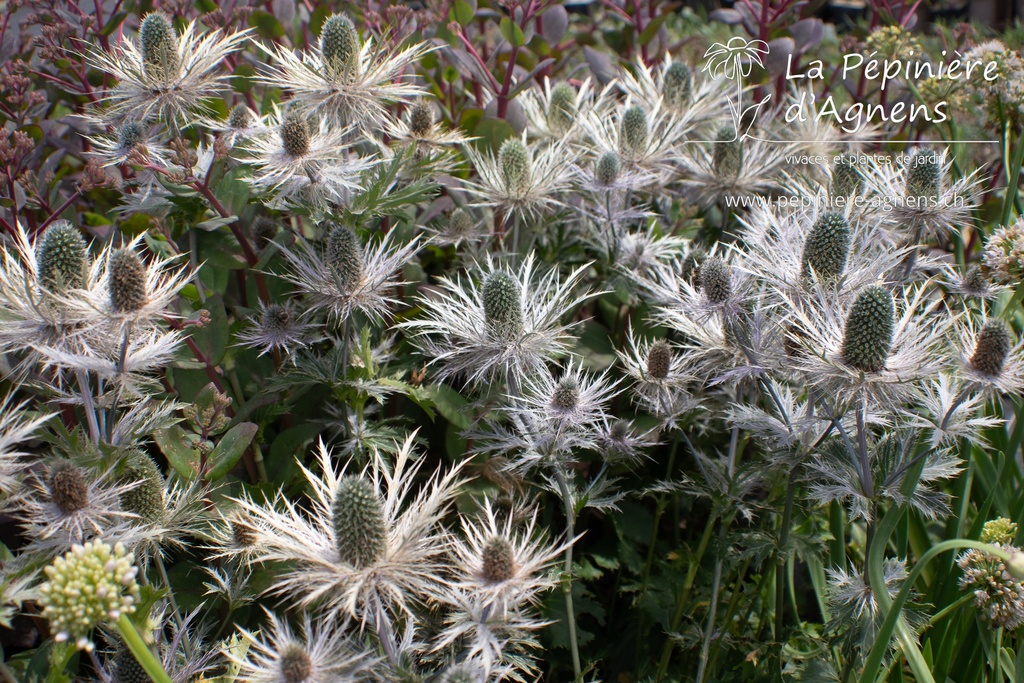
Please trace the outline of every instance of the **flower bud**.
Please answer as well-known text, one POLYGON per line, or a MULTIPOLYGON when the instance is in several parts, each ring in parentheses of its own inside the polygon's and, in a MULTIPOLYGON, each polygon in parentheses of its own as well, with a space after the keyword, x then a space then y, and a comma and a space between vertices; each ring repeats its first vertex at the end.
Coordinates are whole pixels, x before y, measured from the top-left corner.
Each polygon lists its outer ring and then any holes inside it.
POLYGON ((1012 333, 1006 323, 997 319, 991 319, 985 323, 978 334, 975 349, 969 361, 970 368, 980 374, 990 377, 997 377, 1002 374, 1005 361, 1012 347, 1012 333))
POLYGON ((560 379, 556 385, 552 396, 551 403, 552 407, 559 412, 567 413, 576 409, 579 403, 580 395, 580 387, 578 382, 575 377, 567 376, 560 379))
POLYGON ((148 302, 147 279, 146 268, 138 254, 132 249, 123 248, 114 252, 109 259, 108 292, 111 305, 114 310, 119 313, 132 313, 143 307, 148 302))
POLYGON ((712 304, 723 304, 729 299, 732 293, 731 268, 721 257, 713 256, 704 261, 700 266, 699 273, 699 288, 712 304))
POLYGON ((663 340, 658 340, 651 345, 648 351, 647 362, 647 376, 652 379, 659 380, 664 380, 668 376, 673 358, 673 351, 671 345, 667 342, 663 340))
POLYGON ((152 680, 133 654, 127 647, 122 645, 117 651, 114 660, 111 683, 151 683, 152 680))
POLYGON ((252 224, 252 232, 254 240, 257 246, 261 247, 268 243, 273 241, 278 232, 278 223, 271 218, 266 216, 258 216, 252 224))
POLYGON ((521 300, 521 291, 519 283, 509 274, 502 271, 495 271, 489 275, 484 284, 482 294, 485 317, 491 331, 504 338, 510 339, 518 337, 522 333, 524 322, 521 300))
POLYGON ((311 134, 307 120, 298 113, 294 112, 286 115, 279 128, 279 134, 282 146, 285 152, 293 157, 301 157, 309 151, 311 134))
POLYGON ((525 145, 519 138, 509 138, 500 147, 498 160, 506 190, 511 193, 520 193, 526 190, 529 184, 530 172, 530 157, 525 145))
POLYGON ((362 278, 364 270, 364 259, 362 245, 354 230, 348 226, 339 224, 333 224, 327 238, 327 246, 326 255, 328 263, 344 291, 349 292, 355 288, 362 278))
POLYGON ((608 151, 601 155, 597 162, 595 175, 599 184, 603 186, 610 186, 617 180, 621 172, 621 161, 619 155, 613 151, 608 151))
POLYGON ((688 66, 681 62, 672 62, 666 70, 664 74, 662 97, 667 107, 671 110, 680 113, 685 109, 690 99, 692 91, 692 73, 688 66))
POLYGON ((569 83, 561 82, 552 87, 547 114, 547 125, 553 133, 560 136, 566 134, 573 126, 577 114, 576 103, 576 91, 569 83))
POLYGON ((840 213, 828 212, 821 215, 814 224, 807 238, 802 255, 801 273, 802 277, 809 278, 813 272, 823 279, 832 280, 839 278, 845 270, 849 253, 851 236, 848 222, 840 213))
POLYGON ((336 544, 341 560, 357 569, 362 569, 375 563, 382 558, 386 548, 387 536, 383 506, 378 494, 371 484, 360 476, 347 475, 339 482, 332 505, 332 517, 336 544))
POLYGON ((253 124, 253 116, 251 111, 246 104, 237 104, 231 111, 228 118, 228 127, 234 130, 238 130, 247 128, 253 124))
POLYGON ((165 511, 165 480, 159 468, 149 455, 141 451, 133 451, 128 457, 120 479, 126 483, 138 482, 137 486, 120 495, 121 509, 138 515, 145 522, 155 522, 161 519, 165 511))
POLYGON ((421 101, 413 105, 410 111, 409 120, 409 128, 411 133, 417 137, 423 137, 429 133, 433 127, 434 123, 434 112, 428 103, 421 101))
POLYGON ((320 46, 321 54, 328 77, 332 79, 339 79, 350 80, 358 74, 359 64, 360 39, 354 25, 349 17, 345 14, 334 14, 325 21, 322 28, 320 38, 320 46))
POLYGON ((847 318, 842 347, 842 356, 846 363, 855 369, 864 372, 878 372, 884 369, 891 350, 894 331, 895 306, 891 294, 881 287, 872 285, 863 289, 856 298, 847 318))
POLYGON ((506 582, 513 577, 515 570, 515 561, 514 550, 507 539, 499 537, 492 537, 486 544, 482 551, 482 575, 486 581, 493 584, 506 582))
POLYGON ((925 150, 916 152, 908 163, 905 185, 905 193, 907 197, 935 201, 941 193, 941 171, 938 156, 932 151, 925 150))
POLYGON ((297 643, 289 642, 282 647, 279 657, 280 683, 303 683, 310 679, 313 672, 313 661, 306 649, 297 643))
POLYGON ((118 146, 123 150, 130 150, 144 141, 145 136, 145 132, 143 128, 139 123, 133 122, 126 122, 119 127, 116 131, 118 146))
POLYGON ((718 177, 731 179, 737 177, 742 167, 742 142, 738 139, 736 130, 731 127, 722 127, 716 135, 716 141, 713 145, 713 170, 718 177))
POLYGON ((622 117, 620 136, 620 145, 621 151, 629 156, 635 156, 643 153, 648 143, 648 120, 645 112, 640 106, 632 106, 625 110, 622 117))
POLYGON ((160 81, 169 81, 176 80, 180 71, 180 62, 178 48, 178 37, 169 18, 165 14, 157 12, 150 12, 142 22, 139 33, 142 57, 145 75, 150 78, 160 81))
POLYGON ((449 216, 446 235, 453 238, 466 238, 472 236, 475 231, 476 227, 474 219, 467 211, 460 207, 456 207, 449 216))
POLYGON ((863 180, 853 161, 844 156, 840 156, 837 160, 832 170, 831 191, 833 195, 846 197, 861 189, 863 184, 863 180))
POLYGON ((88 484, 81 468, 66 460, 57 460, 50 470, 48 484, 49 493, 51 502, 66 516, 82 510, 89 504, 89 497, 88 484))
POLYGON ((69 221, 59 220, 51 224, 44 233, 38 248, 39 277, 43 285, 48 289, 55 292, 62 292, 72 289, 84 287, 87 262, 87 245, 79 231, 69 221))

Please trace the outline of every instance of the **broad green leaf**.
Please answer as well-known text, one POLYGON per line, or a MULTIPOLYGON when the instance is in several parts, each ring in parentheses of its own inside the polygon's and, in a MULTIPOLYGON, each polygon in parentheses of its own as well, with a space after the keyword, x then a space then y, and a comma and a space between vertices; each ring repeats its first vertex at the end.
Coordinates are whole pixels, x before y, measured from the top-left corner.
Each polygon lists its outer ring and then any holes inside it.
POLYGON ((215 449, 211 452, 208 463, 209 469, 205 478, 209 481, 215 481, 226 475, 236 464, 250 444, 258 429, 258 425, 250 422, 243 422, 233 427, 221 437, 215 449))

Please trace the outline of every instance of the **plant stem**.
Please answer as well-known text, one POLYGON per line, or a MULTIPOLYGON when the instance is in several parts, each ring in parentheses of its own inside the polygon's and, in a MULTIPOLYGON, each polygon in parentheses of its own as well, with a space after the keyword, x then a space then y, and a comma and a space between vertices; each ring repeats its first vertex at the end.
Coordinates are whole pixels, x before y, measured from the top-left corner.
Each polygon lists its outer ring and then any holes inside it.
POLYGON ((795 468, 788 475, 788 479, 785 503, 779 537, 779 544, 776 554, 776 578, 775 613, 775 638, 777 642, 782 642, 782 632, 784 625, 784 616, 786 587, 785 574, 783 570, 787 561, 787 554, 786 547, 789 541, 789 528, 791 524, 796 488, 795 468))
POLYGON ((554 469, 556 478, 564 504, 566 519, 566 535, 567 545, 564 552, 563 585, 567 614, 567 622, 575 680, 582 681, 582 671, 580 659, 572 594, 573 544, 575 537, 575 510, 565 476, 560 465, 556 465, 554 469))
POLYGON ((126 645, 153 683, 172 683, 171 679, 157 658, 147 646, 127 615, 122 614, 116 623, 117 629, 126 645))
MULTIPOLYGON (((712 584, 709 612, 704 634, 698 671, 696 679, 697 683, 703 683, 707 668, 711 640, 714 633, 718 602, 718 596, 721 585, 721 579, 723 567, 723 559, 720 557, 716 560, 712 584)), ((727 525, 721 524, 719 530, 721 539, 724 539, 727 525)))

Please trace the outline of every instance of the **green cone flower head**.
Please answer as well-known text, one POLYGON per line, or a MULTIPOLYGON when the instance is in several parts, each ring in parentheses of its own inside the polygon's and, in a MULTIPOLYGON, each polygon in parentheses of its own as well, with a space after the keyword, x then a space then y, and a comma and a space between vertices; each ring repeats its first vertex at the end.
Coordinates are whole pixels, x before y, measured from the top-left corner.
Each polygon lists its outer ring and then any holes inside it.
POLYGON ((564 82, 560 82, 551 89, 547 118, 548 128, 557 135, 563 135, 571 129, 578 113, 575 106, 576 92, 571 84, 564 82))
POLYGON ((848 196, 855 192, 860 190, 863 184, 863 180, 856 168, 854 162, 849 158, 845 156, 841 156, 837 160, 832 169, 831 191, 834 196, 848 196))
POLYGON ((116 131, 117 142, 120 148, 124 150, 129 150, 142 143, 145 137, 145 132, 141 124, 134 122, 126 122, 119 127, 116 131))
POLYGON ((362 245, 358 236, 352 228, 346 225, 338 224, 329 224, 330 230, 327 237, 326 259, 329 265, 344 290, 348 292, 352 291, 361 280, 364 272, 364 258, 362 245))
POLYGON ((272 218, 265 216, 258 216, 255 220, 252 226, 252 232, 256 245, 261 247, 272 241, 276 236, 278 232, 278 225, 272 218))
POLYGON ((731 268, 720 256, 712 256, 704 261, 700 266, 699 273, 699 288, 712 304, 723 304, 729 299, 732 293, 731 268))
POLYGON ((489 275, 484 284, 482 293, 485 318, 492 332, 506 339, 516 338, 523 332, 524 320, 521 302, 521 291, 519 283, 508 273, 501 271, 495 271, 489 275))
POLYGON ((257 542, 258 538, 250 517, 245 512, 237 512, 229 518, 229 527, 231 534, 231 539, 235 548, 249 548, 254 546, 257 542))
POLYGON ((663 90, 662 94, 664 102, 669 109, 678 113, 684 111, 691 97, 693 79, 691 70, 687 65, 681 62, 672 62, 664 73, 663 90))
POLYGON ((471 236, 475 231, 475 222, 470 214, 466 210, 461 207, 457 207, 450 213, 447 229, 447 235, 454 238, 462 238, 471 236))
POLYGON ((39 601, 43 608, 42 614, 49 621, 57 642, 72 640, 79 649, 90 651, 95 648, 89 636, 92 630, 100 624, 115 621, 123 614, 133 613, 140 594, 136 579, 137 569, 134 565, 134 555, 126 552, 123 544, 117 543, 114 547, 97 540, 72 547, 71 551, 55 559, 52 564, 43 569, 48 580, 39 587, 39 601))
POLYGON ((515 571, 515 558, 512 546, 507 539, 495 536, 491 538, 484 547, 482 553, 482 573, 485 580, 493 584, 502 583, 511 579, 515 571))
POLYGON ((801 276, 809 279, 813 270, 822 279, 831 280, 838 279, 845 270, 850 249, 851 233, 848 222, 841 214, 834 212, 826 212, 816 220, 805 243, 802 257, 801 276))
POLYGON ((630 106, 623 114, 620 133, 620 147, 625 154, 632 156, 641 154, 647 147, 649 132, 647 114, 640 106, 630 106))
POLYGON ((357 569, 362 569, 380 560, 386 549, 386 530, 383 506, 378 493, 371 483, 359 476, 347 475, 340 480, 332 505, 332 516, 336 542, 340 557, 343 561, 357 569))
POLYGON ((530 184, 530 158, 528 150, 521 139, 513 137, 506 140, 500 147, 498 160, 506 190, 511 194, 518 194, 524 192, 530 184))
POLYGON ((48 489, 51 500, 64 515, 70 515, 85 508, 89 502, 89 495, 88 484, 81 468, 66 460, 57 460, 50 469, 48 481, 48 489))
POLYGON ((352 21, 347 15, 342 13, 332 15, 324 22, 320 36, 320 45, 321 55, 329 78, 334 79, 350 80, 358 74, 359 68, 359 53, 361 45, 358 33, 352 21))
POLYGON ((44 233, 38 248, 39 275, 44 287, 55 292, 61 292, 84 287, 87 264, 87 245, 79 231, 69 221, 59 220, 51 224, 44 233))
POLYGON ((878 372, 884 369, 891 350, 894 331, 895 307, 891 294, 882 287, 871 285, 863 289, 858 295, 847 317, 842 348, 842 357, 848 365, 862 372, 878 372))
POLYGON ((282 146, 285 152, 293 157, 301 157, 309 151, 311 134, 307 119, 297 112, 291 112, 286 115, 279 128, 279 134, 282 146))
POLYGON ((412 106, 409 118, 409 128, 413 135, 418 137, 422 137, 429 133, 433 127, 434 123, 434 113, 429 104, 423 101, 420 101, 412 106))
POLYGON ((715 173, 718 177, 731 179, 737 177, 742 167, 742 142, 738 139, 736 130, 731 127, 723 127, 716 133, 716 141, 713 145, 712 155, 713 167, 715 173))
POLYGON ((664 340, 658 340, 649 347, 647 361, 647 376, 652 379, 659 380, 663 380, 668 376, 673 358, 673 350, 669 343, 664 340))
POLYGON ((230 129, 237 130, 248 128, 253 122, 253 117, 251 112, 245 104, 239 104, 232 108, 228 118, 228 126, 230 129))
POLYGON ((964 294, 971 296, 981 296, 988 292, 991 283, 989 278, 983 270, 977 265, 972 265, 964 276, 961 282, 961 288, 964 294))
POLYGON ((146 76, 154 80, 167 82, 176 80, 180 72, 180 63, 177 34, 169 18, 165 14, 158 12, 152 12, 145 17, 140 27, 140 40, 142 59, 146 76))
POLYGON ((294 642, 288 642, 281 650, 278 661, 281 683, 302 683, 311 677, 313 671, 313 661, 306 649, 294 642))
POLYGON ((602 154, 597 162, 595 175, 599 183, 604 186, 610 186, 617 180, 621 172, 621 160, 618 154, 613 151, 609 151, 602 154))
POLYGON ((915 152, 908 164, 905 185, 905 193, 907 197, 934 202, 941 193, 941 170, 938 157, 934 152, 927 150, 915 152))
POLYGON ((576 378, 572 376, 565 376, 559 380, 555 387, 551 402, 552 407, 561 412, 570 412, 576 409, 579 403, 580 395, 580 387, 576 378))
POLYGON ((145 522, 155 522, 162 518, 165 511, 165 480, 158 466, 148 454, 138 450, 130 452, 121 475, 121 480, 126 483, 139 482, 137 486, 123 493, 120 497, 120 505, 123 510, 136 514, 145 522))
POLYGON ((997 377, 1002 374, 1004 364, 1013 344, 1012 333, 1009 327, 1002 321, 995 318, 986 322, 981 329, 978 335, 975 349, 969 361, 970 368, 982 375, 990 377, 997 377))
POLYGON ((147 279, 146 268, 138 254, 132 249, 122 248, 112 254, 109 261, 108 290, 109 298, 112 308, 119 313, 132 313, 143 307, 148 302, 147 279))

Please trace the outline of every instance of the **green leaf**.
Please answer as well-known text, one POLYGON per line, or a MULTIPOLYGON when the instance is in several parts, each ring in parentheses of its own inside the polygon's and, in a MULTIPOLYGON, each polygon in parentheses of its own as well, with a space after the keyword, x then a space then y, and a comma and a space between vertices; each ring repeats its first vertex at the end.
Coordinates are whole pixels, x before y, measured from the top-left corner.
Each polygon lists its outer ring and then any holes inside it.
POLYGON ((525 37, 523 32, 519 25, 514 22, 508 17, 503 17, 499 25, 500 32, 504 39, 514 46, 521 46, 525 44, 525 37))
POLYGON ((194 227, 204 231, 212 231, 235 222, 238 217, 234 215, 226 217, 218 217, 197 223, 194 227))
POLYGON ((456 0, 452 9, 452 18, 461 25, 465 26, 472 22, 476 11, 476 4, 475 0, 471 2, 466 0, 456 0))
POLYGON ((230 429, 220 440, 216 448, 211 452, 208 464, 209 468, 205 478, 209 481, 215 481, 226 475, 237 463, 252 441, 258 429, 258 425, 250 422, 243 422, 230 429))
POLYGON ((175 425, 168 428, 160 429, 153 431, 153 437, 158 447, 178 474, 186 480, 194 479, 198 471, 199 461, 198 453, 189 444, 191 439, 180 426, 175 425))
POLYGON ((455 426, 462 430, 468 429, 472 424, 471 416, 466 409, 468 401, 456 390, 445 384, 435 384, 423 388, 423 393, 427 395, 442 416, 455 426))
POLYGON ((253 13, 251 20, 251 24, 263 38, 276 39, 284 35, 285 31, 284 27, 273 14, 263 11, 258 11, 253 13))
POLYGON ((514 130, 508 122, 500 119, 486 118, 481 118, 474 127, 472 133, 474 137, 478 138, 476 144, 479 148, 484 149, 488 148, 495 152, 505 140, 515 135, 514 130))

